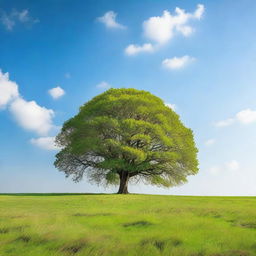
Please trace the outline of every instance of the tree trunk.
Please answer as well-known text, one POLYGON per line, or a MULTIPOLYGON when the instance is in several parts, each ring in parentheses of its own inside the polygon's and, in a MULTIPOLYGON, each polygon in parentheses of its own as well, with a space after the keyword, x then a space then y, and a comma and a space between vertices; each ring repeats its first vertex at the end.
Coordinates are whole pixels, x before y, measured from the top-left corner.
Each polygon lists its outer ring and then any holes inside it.
POLYGON ((128 190, 129 173, 125 171, 123 171, 119 174, 120 178, 120 183, 119 187, 118 194, 127 194, 129 193, 128 190))

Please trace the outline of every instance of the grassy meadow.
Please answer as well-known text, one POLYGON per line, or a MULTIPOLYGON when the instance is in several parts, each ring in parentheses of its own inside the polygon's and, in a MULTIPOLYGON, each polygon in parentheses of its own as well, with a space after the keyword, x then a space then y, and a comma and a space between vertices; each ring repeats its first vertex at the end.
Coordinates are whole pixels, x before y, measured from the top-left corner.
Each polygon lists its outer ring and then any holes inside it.
POLYGON ((256 197, 200 197, 145 195, 75 194, 18 194, 16 195, 0 195, 0 256, 66 256, 96 255, 123 256, 127 255, 146 256, 154 255, 187 256, 245 256, 256 255, 256 197))

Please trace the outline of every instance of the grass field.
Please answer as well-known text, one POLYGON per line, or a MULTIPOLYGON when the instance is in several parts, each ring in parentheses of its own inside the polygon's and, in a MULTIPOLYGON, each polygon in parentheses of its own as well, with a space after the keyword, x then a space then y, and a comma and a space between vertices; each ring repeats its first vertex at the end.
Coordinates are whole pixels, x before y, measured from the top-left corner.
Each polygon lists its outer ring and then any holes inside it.
POLYGON ((27 194, 25 195, 0 195, 0 256, 32 256, 73 255, 77 256, 86 255, 99 255, 120 256, 127 255, 148 256, 152 255, 189 256, 241 256, 256 255, 256 197, 198 197, 139 195, 102 195, 48 194, 44 195, 27 194))

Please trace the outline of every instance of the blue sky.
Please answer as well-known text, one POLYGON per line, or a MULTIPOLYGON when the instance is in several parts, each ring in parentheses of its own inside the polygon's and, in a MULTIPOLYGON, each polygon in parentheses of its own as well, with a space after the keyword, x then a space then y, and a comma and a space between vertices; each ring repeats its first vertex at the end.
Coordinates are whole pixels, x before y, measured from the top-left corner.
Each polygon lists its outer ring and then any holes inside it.
POLYGON ((52 141, 62 123, 77 113, 79 106, 110 87, 130 87, 147 90, 160 97, 168 104, 175 105, 175 110, 180 116, 185 125, 193 129, 199 151, 200 171, 198 175, 189 178, 189 182, 181 187, 165 189, 139 184, 130 187, 130 192, 169 194, 204 195, 256 195, 256 163, 256 96, 256 34, 254 33, 256 25, 256 2, 252 0, 235 1, 227 0, 205 1, 184 0, 140 1, 94 1, 49 0, 39 1, 10 1, 0 0, 0 188, 0 192, 115 192, 116 188, 105 188, 92 185, 85 180, 77 184, 67 179, 53 167, 55 152, 52 141))

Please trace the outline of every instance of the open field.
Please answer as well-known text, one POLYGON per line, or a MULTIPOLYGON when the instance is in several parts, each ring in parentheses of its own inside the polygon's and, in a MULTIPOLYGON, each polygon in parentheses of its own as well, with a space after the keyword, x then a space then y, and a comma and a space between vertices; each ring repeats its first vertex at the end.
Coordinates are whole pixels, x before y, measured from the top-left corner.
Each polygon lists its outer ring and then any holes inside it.
POLYGON ((111 256, 136 255, 144 256, 156 255, 203 256, 207 255, 216 256, 243 256, 256 255, 256 197, 195 197, 173 196, 135 195, 104 195, 48 194, 44 195, 28 194, 24 195, 0 195, 0 256, 46 256, 73 255, 77 256, 86 255, 107 255, 111 256))

